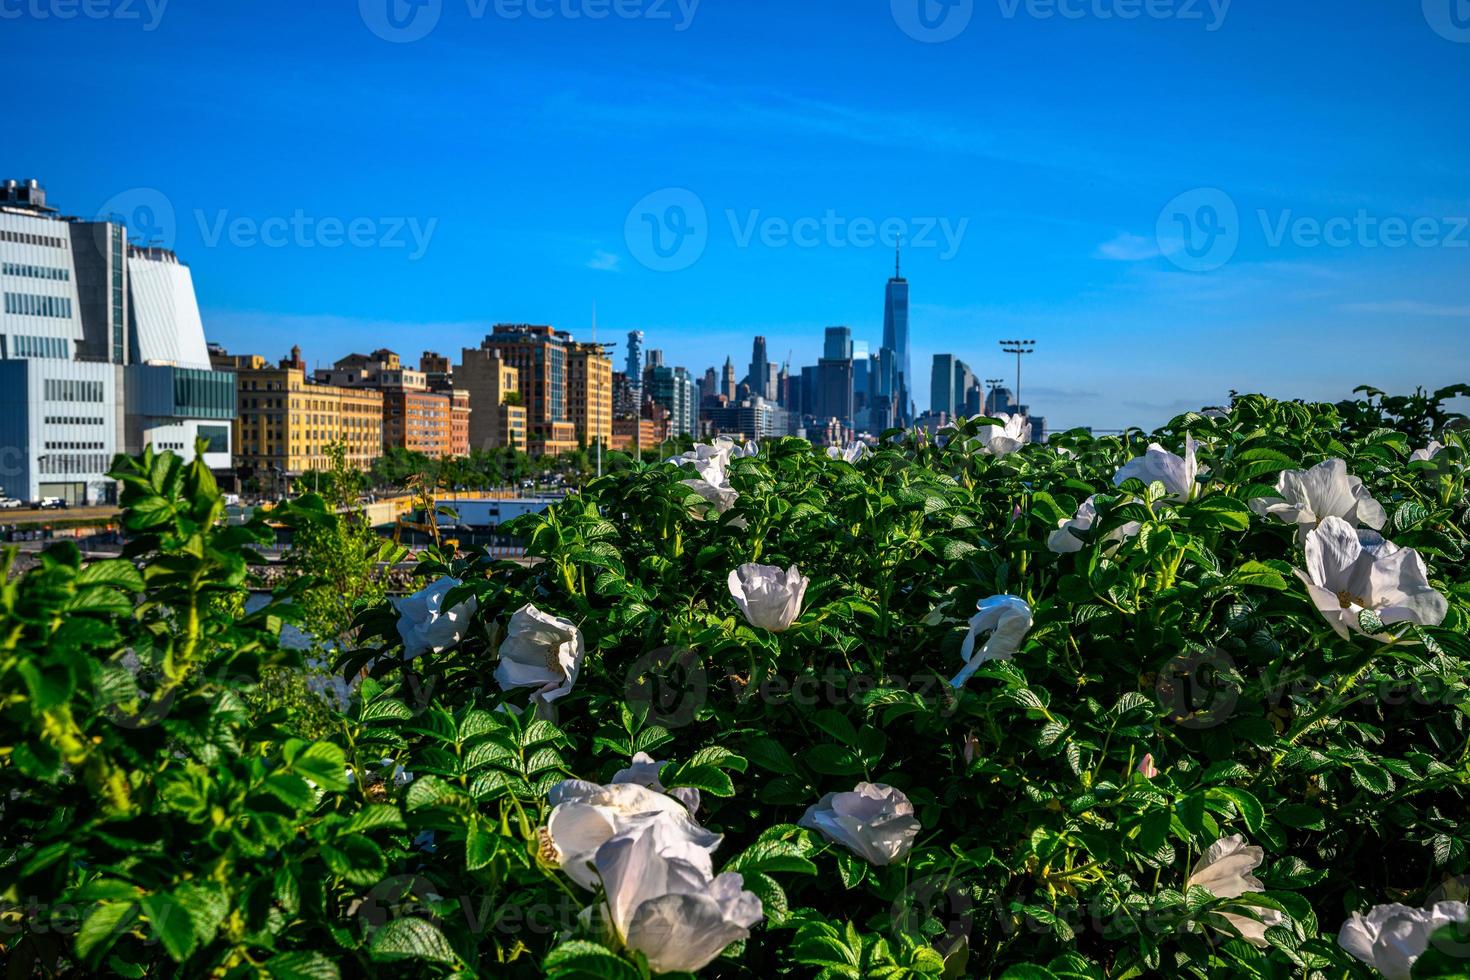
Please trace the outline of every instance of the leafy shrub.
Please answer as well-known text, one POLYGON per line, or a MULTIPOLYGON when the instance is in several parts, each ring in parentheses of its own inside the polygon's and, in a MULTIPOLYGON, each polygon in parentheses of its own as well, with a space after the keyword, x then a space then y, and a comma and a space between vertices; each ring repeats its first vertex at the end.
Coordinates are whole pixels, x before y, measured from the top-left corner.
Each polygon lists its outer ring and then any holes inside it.
MULTIPOLYGON (((1114 474, 1146 451, 1142 433, 1097 440, 1078 432, 996 457, 979 419, 938 437, 895 433, 857 462, 829 458, 800 440, 772 440, 752 456, 704 447, 691 466, 631 464, 521 527, 534 563, 426 552, 418 572, 438 589, 362 609, 342 676, 361 680, 349 705, 312 741, 258 687, 261 671, 300 667, 277 640, 281 624, 302 615, 290 590, 243 615, 259 524, 225 529, 208 469, 167 456, 121 461, 129 560, 86 565, 65 545, 0 590, 0 826, 5 958, 13 971, 290 977, 471 973, 489 976, 632 977, 699 938, 678 933, 662 948, 621 948, 627 925, 568 873, 571 837, 547 830, 553 805, 609 792, 680 816, 651 825, 722 834, 710 872, 734 873, 761 904, 761 923, 702 970, 709 977, 885 977, 1372 976, 1335 938, 1344 919, 1382 904, 1464 900, 1470 771, 1470 578, 1465 559, 1465 439, 1454 429, 1433 458, 1411 461, 1429 409, 1408 404, 1301 405, 1243 396, 1228 413, 1182 415, 1154 437, 1176 452, 1198 442, 1199 479, 1171 488, 1172 470, 1115 485, 1114 474), (1390 607, 1327 618, 1295 571, 1308 568, 1302 531, 1267 509, 1280 473, 1339 458, 1383 509, 1384 537, 1423 556, 1430 590, 1445 598, 1436 623, 1407 623, 1390 607), (748 563, 795 568, 800 607, 752 613, 753 627, 732 594, 731 573, 748 563), (854 842, 810 809, 864 806, 854 842), (861 782, 894 788, 913 807, 843 800, 861 782), (976 604, 1009 594, 988 608, 989 645, 967 641, 976 604), (1074 544, 1053 537, 1091 502, 1074 544), (1242 887, 1222 889, 1222 853, 1242 887)), ((1449 924, 1414 966, 1416 976, 1465 976, 1470 948, 1449 924)), ((311 497, 277 515, 301 527, 328 527, 338 518, 311 497)), ((734 576, 748 606, 789 581, 734 576)), ((1432 398, 1435 428, 1452 420, 1432 398)), ((1419 588, 1406 577, 1371 587, 1419 588)))

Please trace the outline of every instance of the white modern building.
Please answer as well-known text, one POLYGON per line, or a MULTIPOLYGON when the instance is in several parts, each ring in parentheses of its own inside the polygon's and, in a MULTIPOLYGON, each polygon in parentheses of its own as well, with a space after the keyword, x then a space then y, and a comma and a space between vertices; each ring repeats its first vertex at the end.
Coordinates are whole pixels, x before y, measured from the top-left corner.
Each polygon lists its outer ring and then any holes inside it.
POLYGON ((0 495, 31 501, 55 496, 75 504, 111 501, 117 486, 107 475, 115 453, 140 451, 148 444, 192 454, 194 434, 210 439, 213 451, 206 459, 210 466, 229 467, 230 420, 234 417, 234 375, 211 370, 189 271, 169 252, 130 247, 122 219, 82 220, 63 216, 47 205, 45 191, 37 181, 0 183, 0 495))
POLYGON ((173 252, 159 248, 130 247, 127 266, 130 298, 129 362, 125 370, 125 444, 129 453, 138 453, 146 446, 192 458, 198 437, 209 443, 204 459, 210 469, 227 470, 231 464, 231 422, 236 414, 234 373, 212 369, 190 270, 173 252))

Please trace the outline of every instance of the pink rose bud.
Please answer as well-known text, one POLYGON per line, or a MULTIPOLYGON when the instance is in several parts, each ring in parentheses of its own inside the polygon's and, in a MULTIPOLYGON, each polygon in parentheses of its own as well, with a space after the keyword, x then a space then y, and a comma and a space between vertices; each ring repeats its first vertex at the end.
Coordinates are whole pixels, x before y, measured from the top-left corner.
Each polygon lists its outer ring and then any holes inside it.
POLYGON ((1144 756, 1137 768, 1137 772, 1147 779, 1152 779, 1158 775, 1158 771, 1155 765, 1153 757, 1151 753, 1144 756))
POLYGON ((966 737, 963 744, 963 756, 966 763, 968 764, 972 763, 979 752, 980 744, 978 739, 973 732, 969 732, 966 737))

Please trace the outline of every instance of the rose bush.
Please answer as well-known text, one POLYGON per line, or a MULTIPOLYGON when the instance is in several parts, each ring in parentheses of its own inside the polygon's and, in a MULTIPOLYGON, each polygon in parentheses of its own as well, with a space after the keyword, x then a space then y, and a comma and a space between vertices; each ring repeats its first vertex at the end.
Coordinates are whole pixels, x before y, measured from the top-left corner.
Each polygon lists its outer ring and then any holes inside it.
MULTIPOLYGON (((867 452, 829 455, 797 440, 707 446, 660 466, 627 462, 560 506, 518 523, 532 563, 426 551, 417 568, 429 600, 365 607, 339 671, 353 693, 326 736, 309 739, 251 697, 261 669, 291 663, 276 636, 298 613, 288 592, 246 616, 253 543, 271 536, 263 521, 229 529, 207 469, 166 456, 118 461, 131 540, 126 561, 86 564, 64 544, 0 588, 0 879, 7 967, 26 973, 304 977, 430 975, 635 978, 695 971, 705 977, 1271 977, 1465 976, 1470 956, 1463 911, 1470 860, 1470 576, 1466 548, 1466 435, 1440 401, 1429 397, 1313 406, 1241 396, 1228 412, 1183 415, 1157 433, 1095 439, 1080 431, 995 452, 995 420, 968 420, 937 437, 892 432, 867 452)), ((338 519, 308 496, 273 517, 305 526, 338 519)))

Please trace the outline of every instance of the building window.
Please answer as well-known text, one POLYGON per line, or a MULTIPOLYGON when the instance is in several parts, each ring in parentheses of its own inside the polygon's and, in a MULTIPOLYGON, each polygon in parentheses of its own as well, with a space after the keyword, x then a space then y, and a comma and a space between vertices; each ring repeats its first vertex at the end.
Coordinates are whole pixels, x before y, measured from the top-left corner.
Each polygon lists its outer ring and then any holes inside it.
POLYGON ((9 357, 20 359, 29 358, 42 358, 69 359, 68 341, 62 338, 39 337, 19 335, 12 335, 9 339, 9 357))
POLYGON ((65 242, 60 238, 6 230, 0 230, 0 240, 17 244, 35 245, 58 248, 66 247, 65 242))
POLYGON ((44 395, 46 400, 57 402, 72 402, 105 403, 105 387, 103 382, 59 379, 44 379, 44 395))
POLYGON ((4 306, 6 314, 70 319, 72 315, 72 305, 69 297, 59 297, 7 292, 4 298, 4 306))
POLYGON ((70 269, 6 262, 0 265, 0 274, 19 277, 55 281, 71 281, 70 269))

